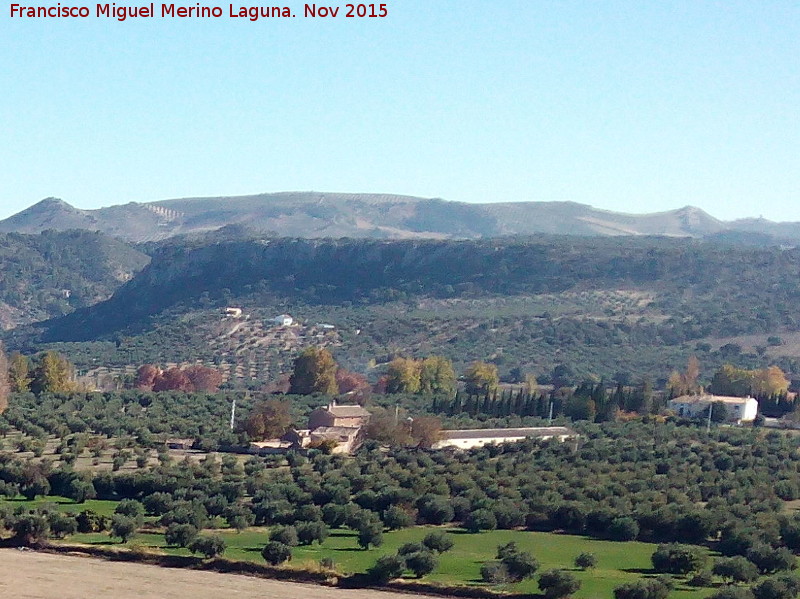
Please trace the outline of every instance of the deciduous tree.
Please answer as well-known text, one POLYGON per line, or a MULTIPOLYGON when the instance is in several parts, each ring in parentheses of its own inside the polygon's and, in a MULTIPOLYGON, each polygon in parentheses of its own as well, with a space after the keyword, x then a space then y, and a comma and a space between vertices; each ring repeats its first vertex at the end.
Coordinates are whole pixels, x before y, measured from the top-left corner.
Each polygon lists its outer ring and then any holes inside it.
POLYGON ((31 385, 31 389, 34 393, 39 394, 44 392, 55 393, 67 393, 75 390, 74 377, 74 370, 72 364, 63 356, 57 352, 53 351, 47 351, 39 357, 31 385))
POLYGON ((387 393, 417 393, 420 389, 421 362, 412 358, 408 358, 398 357, 390 362, 387 369, 387 393))
POLYGON ((499 383, 498 371, 496 365, 483 362, 474 362, 467 370, 464 375, 466 384, 465 389, 468 394, 473 395, 484 395, 493 393, 497 390, 499 383))
POLYGON ((302 352, 295 360, 293 373, 290 378, 290 393, 294 394, 305 395, 316 393, 331 395, 338 393, 336 378, 337 365, 329 351, 325 348, 309 347, 302 352))
POLYGON ((191 386, 191 390, 195 392, 213 393, 218 390, 223 381, 222 373, 218 370, 200 365, 193 365, 184 369, 184 372, 188 378, 191 386))
POLYGON ((456 377, 452 363, 449 359, 439 356, 431 356, 424 359, 421 364, 419 377, 420 383, 419 389, 421 393, 430 394, 451 395, 455 393, 456 387, 456 377))
POLYGON ((161 376, 162 370, 153 364, 144 364, 138 368, 134 381, 134 386, 136 389, 152 391, 156 381, 161 376))
POLYGON ((159 375, 155 380, 153 384, 153 391, 157 392, 166 391, 181 391, 188 392, 192 390, 191 381, 185 372, 179 368, 174 367, 166 370, 159 375))
POLYGON ((411 438, 416 442, 417 446, 426 449, 432 448, 434 444, 441 440, 442 434, 442 426, 441 421, 438 417, 422 416, 413 419, 411 426, 411 438))
POLYGON ((31 370, 31 363, 29 358, 18 352, 12 352, 9 361, 8 370, 11 392, 18 393, 24 393, 30 391, 32 381, 31 370))
POLYGON ((546 599, 561 599, 570 596, 581 588, 581 583, 571 574, 562 570, 554 569, 541 573, 538 584, 539 588, 543 593, 546 599))
POLYGON ((286 433, 292 422, 288 402, 275 399, 268 399, 255 407, 245 423, 245 429, 252 440, 260 440, 278 438, 286 433))

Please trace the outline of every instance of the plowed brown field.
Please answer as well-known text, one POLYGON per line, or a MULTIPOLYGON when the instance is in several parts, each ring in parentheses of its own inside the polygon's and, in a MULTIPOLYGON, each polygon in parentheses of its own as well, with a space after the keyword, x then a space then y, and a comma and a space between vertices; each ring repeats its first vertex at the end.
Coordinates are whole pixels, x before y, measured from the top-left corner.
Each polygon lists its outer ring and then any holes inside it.
POLYGON ((407 594, 366 590, 341 589, 203 571, 173 569, 134 563, 114 562, 76 556, 58 555, 11 549, 0 549, 0 597, 18 599, 85 599, 91 597, 113 599, 407 599, 407 594))

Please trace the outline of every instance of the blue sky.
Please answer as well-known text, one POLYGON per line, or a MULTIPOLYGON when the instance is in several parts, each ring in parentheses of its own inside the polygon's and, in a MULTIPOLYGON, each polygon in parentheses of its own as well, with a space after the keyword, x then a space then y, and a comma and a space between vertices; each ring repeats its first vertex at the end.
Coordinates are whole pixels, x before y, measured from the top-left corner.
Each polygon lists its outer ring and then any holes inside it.
POLYGON ((51 195, 81 208, 173 198, 300 190, 397 193, 472 202, 570 200, 626 212, 661 211, 692 204, 724 219, 760 215, 777 220, 800 220, 800 3, 793 1, 701 1, 389 0, 387 19, 303 19, 303 3, 286 0, 298 17, 251 22, 241 19, 130 20, 9 18, 9 0, 0 0, 0 217, 5 217, 51 195))

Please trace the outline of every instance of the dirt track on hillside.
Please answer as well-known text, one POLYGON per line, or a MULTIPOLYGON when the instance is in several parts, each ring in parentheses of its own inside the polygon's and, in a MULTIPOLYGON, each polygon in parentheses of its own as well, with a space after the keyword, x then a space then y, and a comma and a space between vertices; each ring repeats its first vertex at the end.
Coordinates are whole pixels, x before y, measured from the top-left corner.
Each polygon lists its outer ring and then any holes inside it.
POLYGON ((102 597, 110 599, 350 599, 409 599, 407 594, 366 590, 340 589, 211 572, 175 569, 132 563, 115 562, 83 557, 58 555, 11 549, 0 549, 0 596, 16 599, 85 599, 89 597, 102 597))

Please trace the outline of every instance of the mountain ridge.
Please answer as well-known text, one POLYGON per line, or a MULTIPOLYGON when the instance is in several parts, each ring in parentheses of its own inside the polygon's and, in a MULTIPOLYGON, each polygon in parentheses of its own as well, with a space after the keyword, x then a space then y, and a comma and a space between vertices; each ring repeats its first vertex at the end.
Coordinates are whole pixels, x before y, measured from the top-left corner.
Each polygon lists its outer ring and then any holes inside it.
POLYGON ((780 242, 800 241, 800 223, 774 222, 759 218, 722 221, 697 207, 687 206, 674 210, 637 214, 611 211, 572 201, 467 203, 440 199, 388 194, 331 193, 310 191, 269 193, 239 196, 181 198, 140 203, 134 202, 89 210, 77 208, 59 198, 47 198, 0 222, 0 232, 37 233, 50 229, 61 230, 80 229, 100 232, 132 242, 158 241, 181 235, 201 234, 231 226, 244 226, 257 233, 278 237, 335 238, 344 237, 398 239, 467 239, 536 234, 566 234, 588 236, 635 236, 704 237, 722 234, 760 233, 780 242))

